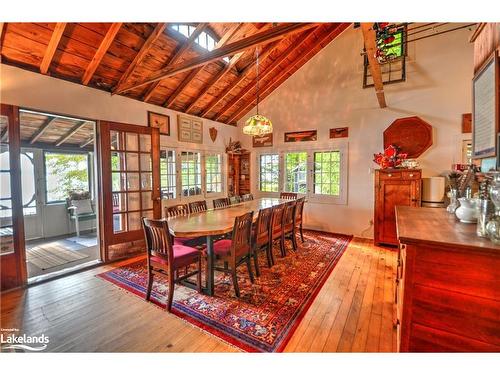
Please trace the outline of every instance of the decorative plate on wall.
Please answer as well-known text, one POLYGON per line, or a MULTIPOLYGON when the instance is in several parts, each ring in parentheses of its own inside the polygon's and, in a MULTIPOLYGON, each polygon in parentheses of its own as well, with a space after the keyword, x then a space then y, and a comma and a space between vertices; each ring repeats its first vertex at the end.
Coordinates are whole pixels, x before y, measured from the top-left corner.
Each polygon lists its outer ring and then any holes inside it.
POLYGON ((408 153, 408 158, 416 158, 423 154, 433 143, 432 126, 423 120, 416 116, 396 119, 383 133, 384 141, 384 148, 386 148, 392 144, 397 146, 400 148, 401 152, 408 153))

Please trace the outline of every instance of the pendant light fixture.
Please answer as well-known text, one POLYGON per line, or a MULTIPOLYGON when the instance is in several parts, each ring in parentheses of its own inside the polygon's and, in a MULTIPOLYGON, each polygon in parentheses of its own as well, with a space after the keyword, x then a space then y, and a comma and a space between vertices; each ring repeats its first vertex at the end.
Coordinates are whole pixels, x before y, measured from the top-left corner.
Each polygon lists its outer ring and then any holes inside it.
POLYGON ((256 55, 256 71, 257 75, 256 80, 256 114, 250 117, 243 128, 243 133, 249 135, 262 135, 272 133, 273 130, 271 121, 266 117, 260 114, 259 113, 259 48, 257 48, 256 55))

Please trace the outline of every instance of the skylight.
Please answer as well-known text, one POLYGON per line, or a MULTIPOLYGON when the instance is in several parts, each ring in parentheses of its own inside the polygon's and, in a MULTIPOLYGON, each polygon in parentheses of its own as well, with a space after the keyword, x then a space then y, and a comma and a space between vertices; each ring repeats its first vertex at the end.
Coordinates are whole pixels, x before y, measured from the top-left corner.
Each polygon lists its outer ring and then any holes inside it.
MULTIPOLYGON (((212 36, 205 32, 201 32, 199 36, 195 39, 195 43, 204 49, 208 51, 212 51, 216 47, 217 42, 212 36)), ((188 38, 192 35, 196 28, 195 26, 184 24, 173 24, 169 27, 178 32, 187 38, 188 38)), ((222 59, 228 64, 230 58, 226 57, 222 59)))

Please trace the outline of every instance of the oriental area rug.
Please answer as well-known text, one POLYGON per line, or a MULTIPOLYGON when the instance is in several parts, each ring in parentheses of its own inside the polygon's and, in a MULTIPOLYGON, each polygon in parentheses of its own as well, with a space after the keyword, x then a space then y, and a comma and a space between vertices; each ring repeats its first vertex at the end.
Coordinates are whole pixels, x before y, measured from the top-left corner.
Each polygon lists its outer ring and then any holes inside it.
MULTIPOLYGON (((305 243, 298 240, 298 249, 294 253, 287 245, 287 257, 281 258, 278 249, 274 249, 276 264, 269 270, 263 251, 259 260, 261 275, 252 285, 245 266, 238 267, 238 280, 241 296, 238 300, 235 296, 230 276, 217 272, 215 276, 215 296, 207 296, 180 285, 176 285, 172 313, 192 324, 247 352, 282 352, 297 327, 347 247, 352 237, 343 235, 326 233, 304 230, 305 243)), ((147 282, 146 259, 122 266, 98 275, 102 279, 106 280, 144 299, 147 282)), ((161 307, 165 307, 168 289, 168 282, 166 277, 155 275, 151 297, 151 302, 161 307)))

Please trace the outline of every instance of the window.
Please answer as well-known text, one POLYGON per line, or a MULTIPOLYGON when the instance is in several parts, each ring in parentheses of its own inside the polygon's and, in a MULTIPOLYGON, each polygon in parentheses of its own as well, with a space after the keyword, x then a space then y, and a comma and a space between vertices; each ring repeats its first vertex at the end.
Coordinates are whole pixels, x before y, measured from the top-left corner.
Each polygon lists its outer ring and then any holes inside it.
POLYGON ((46 183, 46 203, 62 202, 67 198, 70 191, 90 191, 89 184, 89 158, 87 153, 66 153, 44 152, 46 183))
MULTIPOLYGON (((217 43, 215 39, 209 34, 205 32, 201 32, 197 38, 195 39, 195 43, 204 49, 208 51, 212 51, 215 47, 217 43)), ((173 24, 169 27, 178 32, 187 38, 188 38, 192 35, 196 28, 196 27, 192 25, 180 24, 173 24)), ((229 58, 225 57, 223 60, 227 63, 229 62, 229 58)))
POLYGON ((182 196, 186 197, 190 196, 201 195, 201 156, 199 152, 182 151, 180 155, 181 155, 181 182, 182 196))
POLYGON ((279 154, 268 154, 266 155, 261 155, 259 165, 260 167, 259 190, 263 192, 279 192, 279 154))
POLYGON ((171 150, 160 150, 160 175, 161 197, 165 199, 175 199, 177 195, 176 192, 176 162, 175 151, 171 150))
POLYGON ((314 167, 313 171, 314 183, 314 194, 340 196, 340 151, 322 151, 320 152, 314 152, 314 167))
POLYGON ((222 154, 207 154, 205 157, 206 183, 206 194, 215 193, 222 193, 222 154))
POLYGON ((292 152, 286 154, 285 159, 285 191, 289 192, 293 192, 303 194, 307 194, 307 152, 292 152))

